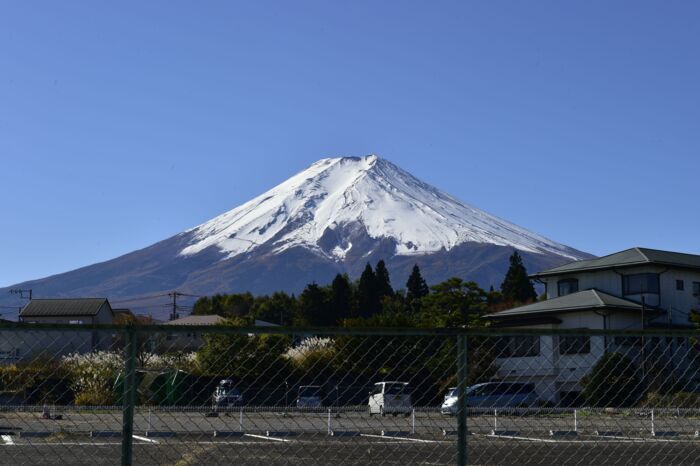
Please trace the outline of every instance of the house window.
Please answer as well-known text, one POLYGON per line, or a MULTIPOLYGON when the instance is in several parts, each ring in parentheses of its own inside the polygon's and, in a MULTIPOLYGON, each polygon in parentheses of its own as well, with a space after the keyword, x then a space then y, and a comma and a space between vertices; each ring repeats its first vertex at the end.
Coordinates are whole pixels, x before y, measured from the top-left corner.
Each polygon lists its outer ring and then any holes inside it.
POLYGON ((499 341, 499 352, 498 357, 504 358, 507 357, 529 357, 538 356, 540 353, 540 340, 539 336, 513 336, 509 337, 502 337, 499 341))
POLYGON ((69 324, 82 324, 85 323, 81 320, 69 320, 69 324))
POLYGON ((659 274, 653 273, 643 273, 639 274, 623 275, 623 295, 629 295, 644 294, 646 293, 659 294, 659 274))
POLYGON ((564 279, 558 281, 558 296, 564 296, 578 291, 578 279, 564 279))
POLYGON ((676 280, 676 290, 681 291, 685 290, 684 289, 684 281, 682 280, 676 280))
POLYGON ((696 296, 700 296, 700 282, 693 282, 693 295, 696 296))
POLYGON ((590 353, 590 336, 561 336, 559 339, 559 355, 585 354, 590 353))

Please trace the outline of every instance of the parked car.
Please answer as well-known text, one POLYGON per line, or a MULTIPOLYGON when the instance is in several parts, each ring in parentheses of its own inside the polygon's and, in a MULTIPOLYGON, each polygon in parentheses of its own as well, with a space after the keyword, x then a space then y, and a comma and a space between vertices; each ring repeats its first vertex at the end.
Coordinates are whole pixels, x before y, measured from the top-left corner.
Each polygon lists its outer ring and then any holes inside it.
POLYGON ((391 381, 383 381, 374 384, 373 390, 369 394, 369 399, 368 403, 370 416, 374 414, 381 414, 379 415, 391 414, 395 415, 402 413, 406 415, 410 414, 412 409, 411 396, 407 382, 391 381))
MULTIPOLYGON (((535 389, 534 384, 530 383, 512 382, 487 382, 474 385, 467 388, 466 395, 466 405, 469 407, 486 407, 490 408, 511 407, 529 407, 536 406, 540 401, 535 389)), ((453 387, 448 390, 441 408, 441 414, 454 415, 457 413, 458 392, 457 388, 453 387)))
POLYGON ((215 408, 220 407, 224 407, 241 406, 243 403, 243 397, 240 391, 236 388, 233 380, 227 379, 222 379, 215 389, 213 396, 213 405, 215 408))
POLYGON ((298 396, 296 400, 296 406, 298 407, 313 408, 321 406, 323 397, 322 390, 320 386, 312 385, 307 385, 305 386, 300 386, 298 392, 298 396))

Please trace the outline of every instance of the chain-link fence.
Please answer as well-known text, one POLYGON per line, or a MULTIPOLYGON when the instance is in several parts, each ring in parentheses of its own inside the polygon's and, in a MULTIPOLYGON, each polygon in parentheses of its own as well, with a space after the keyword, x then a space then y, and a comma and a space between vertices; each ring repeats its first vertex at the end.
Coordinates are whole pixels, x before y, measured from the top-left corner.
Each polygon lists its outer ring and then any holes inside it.
POLYGON ((5 464, 331 464, 499 464, 700 463, 700 350, 695 331, 628 332, 564 330, 299 329, 184 326, 115 326, 4 324, 0 327, 0 463, 5 464))

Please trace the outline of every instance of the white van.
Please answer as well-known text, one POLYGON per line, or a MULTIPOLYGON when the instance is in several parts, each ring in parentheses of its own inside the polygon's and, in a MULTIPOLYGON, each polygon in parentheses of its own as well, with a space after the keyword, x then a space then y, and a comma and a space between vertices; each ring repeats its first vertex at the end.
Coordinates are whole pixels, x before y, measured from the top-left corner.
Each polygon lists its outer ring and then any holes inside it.
POLYGON ((407 382, 389 381, 374 383, 374 387, 369 396, 369 415, 378 414, 384 415, 390 413, 394 415, 401 413, 408 415, 412 411, 411 397, 407 382))

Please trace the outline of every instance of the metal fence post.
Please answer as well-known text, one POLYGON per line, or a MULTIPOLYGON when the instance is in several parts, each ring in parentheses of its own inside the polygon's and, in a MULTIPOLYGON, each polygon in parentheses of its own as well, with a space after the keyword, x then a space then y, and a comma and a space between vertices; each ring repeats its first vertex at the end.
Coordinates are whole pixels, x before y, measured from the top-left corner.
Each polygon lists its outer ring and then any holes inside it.
POLYGON ((458 335, 457 343, 458 347, 457 381, 458 399, 458 409, 457 413, 458 429, 458 465, 463 466, 467 465, 468 452, 467 449, 467 403, 466 394, 468 371, 468 356, 467 354, 468 348, 466 335, 458 335))
POLYGON ((136 388, 136 379, 135 375, 136 361, 136 349, 137 345, 136 336, 136 332, 131 325, 125 331, 126 342, 125 349, 125 369, 123 393, 123 412, 122 435, 122 455, 121 462, 122 466, 131 466, 133 455, 133 433, 134 411, 136 388))

